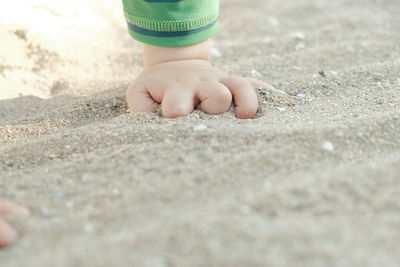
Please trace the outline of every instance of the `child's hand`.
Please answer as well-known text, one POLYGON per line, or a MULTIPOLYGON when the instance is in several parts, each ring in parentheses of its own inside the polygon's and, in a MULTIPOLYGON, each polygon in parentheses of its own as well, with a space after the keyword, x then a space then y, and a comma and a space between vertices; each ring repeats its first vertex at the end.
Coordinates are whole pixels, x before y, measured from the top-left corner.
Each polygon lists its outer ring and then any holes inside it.
POLYGON ((256 93, 252 86, 253 81, 249 79, 231 76, 211 66, 208 60, 212 41, 208 41, 192 46, 167 48, 144 45, 144 71, 132 82, 127 91, 127 101, 130 110, 134 112, 155 112, 161 103, 161 110, 164 117, 173 118, 190 114, 195 107, 209 114, 220 114, 229 110, 233 100, 236 107, 236 117, 244 119, 253 118, 258 108, 258 101, 256 93))
POLYGON ((138 76, 130 86, 127 92, 127 99, 130 110, 136 112, 154 112, 161 103, 162 116, 172 118, 191 114, 195 107, 209 114, 220 114, 226 112, 231 106, 233 96, 236 106, 236 115, 240 118, 252 118, 255 114, 257 109, 258 103, 256 94, 250 82, 244 78, 234 77, 230 77, 221 71, 212 67, 208 61, 202 60, 180 60, 153 65, 145 68, 143 72, 138 76))
POLYGON ((29 211, 26 209, 22 207, 7 201, 3 200, 0 199, 0 248, 3 247, 11 245, 15 240, 17 236, 17 234, 16 230, 9 225, 5 220, 4 222, 4 218, 8 216, 13 216, 24 217, 29 215, 29 211))

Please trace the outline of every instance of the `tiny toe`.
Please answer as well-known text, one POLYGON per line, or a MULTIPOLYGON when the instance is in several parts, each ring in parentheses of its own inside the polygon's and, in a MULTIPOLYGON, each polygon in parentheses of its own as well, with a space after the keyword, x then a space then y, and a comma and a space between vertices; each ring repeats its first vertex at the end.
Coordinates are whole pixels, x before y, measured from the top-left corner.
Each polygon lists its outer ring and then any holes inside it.
POLYGON ((0 247, 5 247, 11 245, 15 241, 17 237, 17 233, 15 229, 13 228, 8 224, 2 220, 0 218, 0 247))
POLYGON ((29 210, 24 207, 18 205, 13 203, 6 200, 0 200, 0 216, 17 216, 24 217, 29 215, 30 214, 29 210))

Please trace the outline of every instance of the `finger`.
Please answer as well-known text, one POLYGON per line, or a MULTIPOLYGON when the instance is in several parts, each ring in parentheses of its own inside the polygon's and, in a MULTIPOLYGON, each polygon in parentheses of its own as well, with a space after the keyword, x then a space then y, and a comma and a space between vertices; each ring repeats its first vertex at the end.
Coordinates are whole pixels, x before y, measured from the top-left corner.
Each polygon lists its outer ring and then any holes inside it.
POLYGON ((15 204, 11 202, 4 200, 0 200, 0 216, 19 216, 24 217, 29 215, 30 214, 29 210, 21 206, 15 204))
POLYGON ((170 118, 174 118, 188 115, 193 112, 194 108, 194 94, 192 90, 188 89, 170 89, 165 90, 163 97, 161 108, 163 117, 170 118))
POLYGON ((232 101, 232 95, 228 88, 220 82, 209 81, 200 83, 198 88, 196 90, 196 95, 200 102, 198 106, 199 109, 208 114, 214 115, 221 114, 225 112, 230 108, 232 101))
POLYGON ((127 101, 129 109, 132 112, 154 112, 158 109, 159 105, 156 101, 154 101, 147 89, 145 85, 140 83, 132 83, 128 88, 126 94, 127 101))
POLYGON ((2 220, 0 218, 0 247, 3 247, 11 245, 16 239, 17 237, 17 233, 15 229, 13 228, 8 224, 2 220))
POLYGON ((254 117, 256 113, 258 106, 258 100, 257 95, 250 82, 246 79, 234 76, 232 76, 219 81, 223 84, 231 91, 235 104, 235 113, 238 118, 245 119, 249 119, 254 117))

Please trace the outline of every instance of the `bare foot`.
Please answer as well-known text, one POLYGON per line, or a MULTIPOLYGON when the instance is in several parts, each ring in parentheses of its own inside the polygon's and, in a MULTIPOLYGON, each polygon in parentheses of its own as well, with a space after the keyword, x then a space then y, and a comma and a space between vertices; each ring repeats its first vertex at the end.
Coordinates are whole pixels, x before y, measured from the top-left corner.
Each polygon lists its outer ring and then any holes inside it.
POLYGON ((211 40, 191 46, 179 47, 158 47, 145 44, 143 53, 144 63, 144 71, 132 82, 127 91, 127 101, 130 110, 134 112, 155 112, 161 103, 162 116, 172 118, 191 114, 195 107, 209 114, 220 114, 226 112, 230 107, 233 101, 236 107, 235 113, 238 118, 246 119, 253 118, 257 110, 258 100, 252 85, 270 87, 269 85, 260 81, 234 76, 230 76, 222 71, 213 67, 209 62, 211 46, 211 40))
POLYGON ((9 216, 13 216, 24 217, 29 215, 29 211, 25 208, 17 205, 8 201, 0 199, 0 248, 5 247, 10 245, 14 242, 17 237, 17 233, 15 229, 8 224, 4 219, 5 217, 9 216))

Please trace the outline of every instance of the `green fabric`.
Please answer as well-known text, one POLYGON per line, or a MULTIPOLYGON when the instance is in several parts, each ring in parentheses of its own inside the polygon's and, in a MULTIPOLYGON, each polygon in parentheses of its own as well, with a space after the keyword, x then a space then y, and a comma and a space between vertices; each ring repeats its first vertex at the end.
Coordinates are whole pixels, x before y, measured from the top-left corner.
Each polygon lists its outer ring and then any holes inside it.
POLYGON ((158 46, 165 46, 170 47, 196 44, 209 38, 215 33, 218 27, 218 0, 176 0, 174 3, 167 0, 146 0, 123 0, 124 10, 125 17, 128 23, 129 32, 133 38, 142 42, 158 46))

